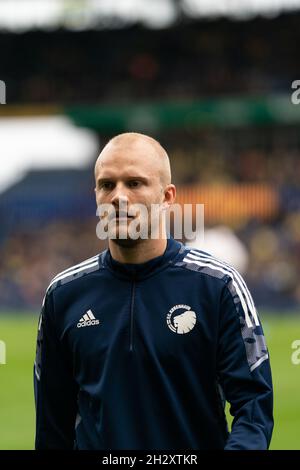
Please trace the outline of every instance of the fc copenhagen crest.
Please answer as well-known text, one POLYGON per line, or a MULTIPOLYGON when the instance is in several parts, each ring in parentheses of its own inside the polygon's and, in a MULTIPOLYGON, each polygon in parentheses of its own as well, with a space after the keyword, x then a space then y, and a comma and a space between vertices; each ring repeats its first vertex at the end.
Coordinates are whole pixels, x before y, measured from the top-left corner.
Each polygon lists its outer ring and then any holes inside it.
POLYGON ((185 334, 191 331, 194 327, 196 323, 196 312, 192 311, 190 306, 182 304, 179 304, 172 307, 169 311, 167 315, 167 324, 170 329, 174 332, 178 334, 185 334))

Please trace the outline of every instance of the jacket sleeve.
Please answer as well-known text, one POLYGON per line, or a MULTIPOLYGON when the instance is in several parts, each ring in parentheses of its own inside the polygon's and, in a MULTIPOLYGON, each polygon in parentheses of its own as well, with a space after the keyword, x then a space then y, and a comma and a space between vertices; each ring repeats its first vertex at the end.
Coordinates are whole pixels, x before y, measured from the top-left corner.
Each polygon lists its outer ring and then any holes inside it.
POLYGON ((221 304, 217 372, 219 384, 223 390, 226 399, 230 404, 230 412, 234 417, 232 425, 232 429, 225 446, 225 450, 261 450, 268 449, 272 435, 273 425, 273 393, 269 354, 266 344, 262 327, 256 311, 252 297, 243 279, 238 274, 239 278, 230 278, 223 290, 221 304))
POLYGON ((36 428, 35 449, 74 449, 76 412, 77 406, 77 387, 72 375, 72 368, 68 356, 60 339, 54 321, 54 315, 53 300, 51 295, 46 295, 39 319, 36 352, 36 357, 34 367, 34 388, 36 412, 36 428))

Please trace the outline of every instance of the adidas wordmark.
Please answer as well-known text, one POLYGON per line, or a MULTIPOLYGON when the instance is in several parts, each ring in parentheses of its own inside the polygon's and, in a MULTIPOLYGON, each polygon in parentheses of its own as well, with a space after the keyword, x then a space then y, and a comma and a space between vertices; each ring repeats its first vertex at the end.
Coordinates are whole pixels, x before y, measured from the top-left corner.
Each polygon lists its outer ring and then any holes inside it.
POLYGON ((98 325, 100 323, 98 319, 96 319, 91 310, 88 310, 85 315, 81 318, 77 324, 77 328, 81 328, 82 327, 98 325))

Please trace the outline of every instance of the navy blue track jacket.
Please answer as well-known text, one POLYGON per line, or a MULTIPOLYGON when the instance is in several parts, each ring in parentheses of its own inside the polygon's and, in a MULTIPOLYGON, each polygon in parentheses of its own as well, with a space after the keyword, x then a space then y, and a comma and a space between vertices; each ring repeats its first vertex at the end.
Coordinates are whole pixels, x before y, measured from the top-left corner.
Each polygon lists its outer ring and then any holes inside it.
POLYGON ((242 277, 232 267, 201 251, 190 249, 170 237, 164 254, 145 263, 133 265, 120 263, 112 258, 109 250, 59 274, 52 280, 45 297, 39 322, 34 379, 36 407, 36 449, 142 449, 146 450, 221 449, 268 449, 273 427, 273 402, 272 383, 268 352, 263 333, 252 298, 242 277), (224 400, 230 402, 234 420, 230 435, 224 413, 224 400))

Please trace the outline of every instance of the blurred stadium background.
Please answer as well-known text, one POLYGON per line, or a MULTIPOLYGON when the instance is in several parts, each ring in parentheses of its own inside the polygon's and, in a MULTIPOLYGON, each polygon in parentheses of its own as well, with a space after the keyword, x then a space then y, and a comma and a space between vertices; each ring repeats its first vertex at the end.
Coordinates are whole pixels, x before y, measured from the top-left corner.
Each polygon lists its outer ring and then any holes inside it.
POLYGON ((6 365, 0 363, 0 449, 31 449, 34 441, 34 411, 32 377, 38 314, 46 286, 56 273, 102 250, 105 246, 96 237, 96 219, 93 189, 93 164, 101 147, 111 136, 124 131, 141 131, 154 136, 168 149, 173 169, 173 178, 178 187, 178 202, 205 203, 206 246, 220 257, 226 257, 242 271, 252 292, 263 322, 271 357, 275 392, 275 427, 271 449, 300 449, 300 365, 291 364, 292 342, 300 337, 300 107, 291 103, 292 82, 299 78, 298 46, 300 41, 300 1, 210 1, 191 0, 133 1, 2 0, 0 4, 0 79, 6 83, 6 104, 0 106, 0 142, 1 160, 0 183, 0 339, 6 343, 6 365))

